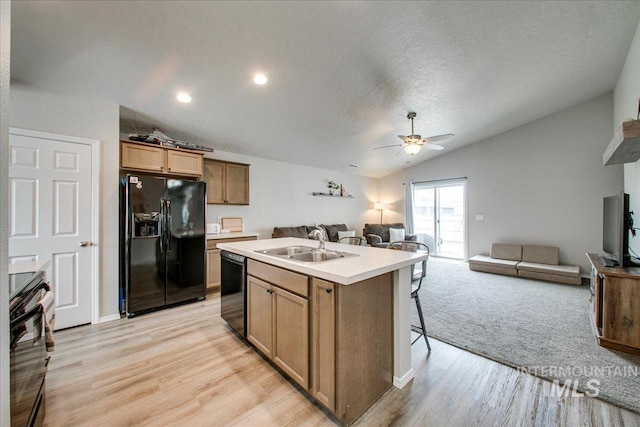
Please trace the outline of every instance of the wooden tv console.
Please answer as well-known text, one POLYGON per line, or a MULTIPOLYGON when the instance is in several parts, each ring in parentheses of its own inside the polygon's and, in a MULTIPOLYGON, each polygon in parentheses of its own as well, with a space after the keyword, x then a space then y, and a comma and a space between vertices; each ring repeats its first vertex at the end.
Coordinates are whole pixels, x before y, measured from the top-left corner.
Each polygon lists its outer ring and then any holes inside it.
POLYGON ((636 267, 625 268, 604 266, 602 255, 598 254, 588 253, 587 256, 591 264, 591 291, 590 300, 595 328, 599 345, 617 350, 640 355, 640 268, 636 267))

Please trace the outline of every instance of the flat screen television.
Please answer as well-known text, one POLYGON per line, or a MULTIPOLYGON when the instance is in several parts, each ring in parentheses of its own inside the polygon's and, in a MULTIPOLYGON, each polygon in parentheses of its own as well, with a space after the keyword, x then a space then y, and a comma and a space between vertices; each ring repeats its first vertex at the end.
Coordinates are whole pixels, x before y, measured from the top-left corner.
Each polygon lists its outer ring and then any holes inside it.
POLYGON ((620 193, 612 196, 605 197, 603 201, 603 250, 605 253, 604 260, 606 267, 618 266, 627 267, 632 265, 629 254, 629 233, 632 228, 632 224, 631 215, 629 211, 629 195, 621 191, 620 193))

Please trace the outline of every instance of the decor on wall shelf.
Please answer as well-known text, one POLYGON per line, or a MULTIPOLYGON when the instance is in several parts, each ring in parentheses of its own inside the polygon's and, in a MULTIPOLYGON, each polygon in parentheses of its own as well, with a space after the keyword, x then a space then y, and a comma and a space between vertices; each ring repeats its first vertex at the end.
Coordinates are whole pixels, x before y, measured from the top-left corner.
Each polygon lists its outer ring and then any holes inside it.
POLYGON ((329 195, 333 195, 335 190, 339 189, 340 187, 338 184, 333 181, 329 181, 327 187, 328 185, 329 191, 329 195))
POLYGON ((312 192, 312 195, 315 196, 323 196, 337 198, 354 198, 354 196, 350 195, 344 195, 334 194, 319 192, 312 192))

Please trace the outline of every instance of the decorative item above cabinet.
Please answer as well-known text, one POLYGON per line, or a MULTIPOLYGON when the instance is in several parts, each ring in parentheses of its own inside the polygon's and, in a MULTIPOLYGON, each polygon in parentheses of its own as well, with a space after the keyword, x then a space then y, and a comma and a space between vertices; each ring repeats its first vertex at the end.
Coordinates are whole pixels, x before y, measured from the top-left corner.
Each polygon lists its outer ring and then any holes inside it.
POLYGON ((204 153, 198 151, 158 146, 144 143, 121 140, 120 149, 120 169, 125 170, 148 172, 160 175, 170 175, 188 177, 202 178, 203 172, 203 157, 204 153))
POLYGON ((628 163, 634 162, 640 159, 640 120, 630 120, 621 123, 620 127, 609 144, 603 155, 603 164, 608 165, 628 163))
POLYGON ((207 204, 249 205, 249 166, 251 165, 246 164, 209 159, 204 159, 204 180, 207 184, 207 204))

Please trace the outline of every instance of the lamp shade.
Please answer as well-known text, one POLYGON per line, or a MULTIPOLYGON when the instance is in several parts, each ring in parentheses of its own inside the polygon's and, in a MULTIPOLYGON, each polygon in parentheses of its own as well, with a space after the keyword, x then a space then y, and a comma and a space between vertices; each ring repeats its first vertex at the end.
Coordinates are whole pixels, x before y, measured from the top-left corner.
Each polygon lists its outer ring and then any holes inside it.
POLYGON ((406 146, 405 145, 404 150, 407 154, 414 155, 421 151, 421 145, 415 144, 410 144, 406 146))
POLYGON ((374 202, 373 207, 373 209, 378 210, 383 210, 387 208, 386 204, 381 202, 374 202))

